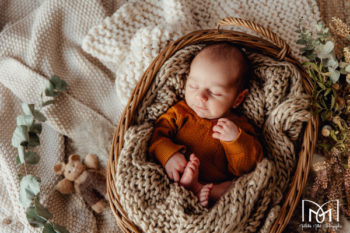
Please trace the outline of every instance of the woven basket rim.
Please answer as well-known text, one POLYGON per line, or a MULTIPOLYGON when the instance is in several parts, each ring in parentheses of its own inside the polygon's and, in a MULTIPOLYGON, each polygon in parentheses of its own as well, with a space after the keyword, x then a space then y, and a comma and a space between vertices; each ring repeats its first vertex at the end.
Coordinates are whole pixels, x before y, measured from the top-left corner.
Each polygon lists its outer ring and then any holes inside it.
MULTIPOLYGON (((116 167, 118 162, 118 158, 124 142, 123 138, 126 131, 132 124, 134 115, 144 96, 160 68, 168 58, 170 58, 177 51, 189 45, 203 43, 224 41, 229 42, 262 52, 264 54, 274 58, 292 63, 297 67, 301 74, 304 88, 309 95, 312 91, 312 80, 303 69, 298 61, 293 57, 288 48, 283 48, 268 40, 245 33, 231 30, 206 29, 194 31, 172 42, 165 47, 153 61, 141 77, 132 94, 117 126, 115 131, 111 148, 107 168, 107 188, 110 206, 116 218, 118 225, 123 232, 142 232, 127 216, 119 201, 119 197, 116 191, 115 185, 116 175, 116 167), (284 54, 280 52, 284 49, 284 54)), ((312 118, 308 121, 303 133, 303 138, 297 158, 298 160, 294 174, 289 186, 288 192, 284 195, 282 207, 278 216, 270 231, 271 232, 282 232, 288 223, 305 187, 315 149, 319 120, 317 115, 312 114, 312 118)), ((257 32, 260 28, 250 28, 257 32)))

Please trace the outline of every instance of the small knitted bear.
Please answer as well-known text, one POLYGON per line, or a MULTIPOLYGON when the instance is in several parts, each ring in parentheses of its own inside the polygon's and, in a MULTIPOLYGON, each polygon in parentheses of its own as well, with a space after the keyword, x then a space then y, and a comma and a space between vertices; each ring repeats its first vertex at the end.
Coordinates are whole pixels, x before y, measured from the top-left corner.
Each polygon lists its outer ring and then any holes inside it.
POLYGON ((63 194, 69 194, 75 191, 82 196, 82 197, 87 203, 96 213, 100 213, 104 209, 105 205, 103 198, 104 196, 107 200, 106 189, 106 182, 105 177, 98 169, 99 165, 97 156, 93 154, 87 155, 83 163, 82 163, 78 154, 69 155, 69 159, 67 164, 63 162, 59 163, 54 166, 54 170, 56 174, 63 175, 66 177, 56 185, 56 189, 63 194))

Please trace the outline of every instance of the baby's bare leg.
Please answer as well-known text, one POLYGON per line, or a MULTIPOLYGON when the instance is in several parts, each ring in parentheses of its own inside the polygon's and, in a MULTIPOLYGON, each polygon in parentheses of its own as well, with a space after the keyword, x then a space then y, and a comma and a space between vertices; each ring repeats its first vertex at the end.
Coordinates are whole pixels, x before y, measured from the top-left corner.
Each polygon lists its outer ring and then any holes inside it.
POLYGON ((228 189, 231 186, 232 182, 233 181, 226 181, 218 184, 214 184, 209 196, 210 200, 214 201, 214 202, 218 200, 228 189))

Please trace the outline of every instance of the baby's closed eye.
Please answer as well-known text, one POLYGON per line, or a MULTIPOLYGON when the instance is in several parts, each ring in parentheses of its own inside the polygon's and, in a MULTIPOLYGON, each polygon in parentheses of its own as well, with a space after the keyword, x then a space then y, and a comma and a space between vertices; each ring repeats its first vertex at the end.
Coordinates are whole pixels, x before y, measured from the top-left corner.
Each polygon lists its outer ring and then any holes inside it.
POLYGON ((222 96, 222 93, 210 91, 209 89, 209 94, 215 96, 220 97, 218 96, 222 96))

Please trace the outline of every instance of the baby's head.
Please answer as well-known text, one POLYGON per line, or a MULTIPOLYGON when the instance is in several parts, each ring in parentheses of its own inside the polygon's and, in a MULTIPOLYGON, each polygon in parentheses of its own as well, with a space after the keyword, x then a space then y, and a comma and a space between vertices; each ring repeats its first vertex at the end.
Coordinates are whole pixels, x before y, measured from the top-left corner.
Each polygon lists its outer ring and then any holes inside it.
POLYGON ((190 72, 186 82, 185 91, 185 98, 186 102, 191 109, 195 111, 198 116, 207 119, 216 119, 224 116, 229 112, 231 108, 236 108, 241 104, 248 92, 249 68, 249 61, 239 49, 227 43, 220 44, 215 44, 206 47, 197 54, 193 60, 190 67, 190 72))

